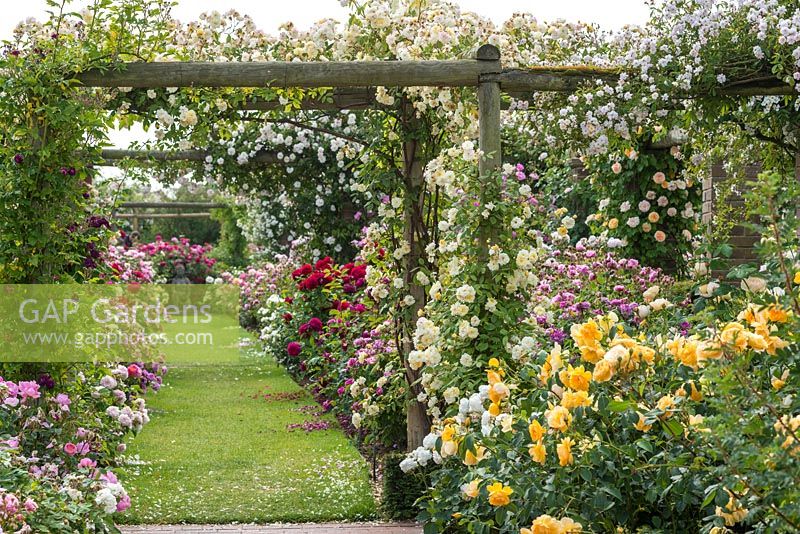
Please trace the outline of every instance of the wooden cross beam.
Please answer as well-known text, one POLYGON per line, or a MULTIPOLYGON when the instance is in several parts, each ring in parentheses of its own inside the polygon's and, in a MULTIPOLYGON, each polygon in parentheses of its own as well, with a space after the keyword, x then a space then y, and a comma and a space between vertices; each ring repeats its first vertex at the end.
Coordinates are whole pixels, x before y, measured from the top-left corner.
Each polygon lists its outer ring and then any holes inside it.
MULTIPOLYGON (((96 166, 116 166, 120 161, 127 160, 131 160, 143 163, 154 162, 186 161, 203 162, 209 154, 205 151, 197 150, 170 151, 144 150, 104 149, 101 153, 102 161, 95 163, 96 166)), ((249 159, 249 164, 281 164, 282 162, 274 152, 262 152, 249 159)))
MULTIPOLYGON (((599 80, 614 81, 621 74, 619 69, 585 66, 541 67, 501 69, 498 52, 496 60, 491 57, 459 60, 417 61, 290 62, 137 62, 121 64, 119 70, 92 69, 75 76, 85 86, 106 87, 162 88, 167 87, 315 87, 355 88, 352 92, 344 92, 340 98, 334 97, 333 102, 323 100, 310 100, 307 109, 361 109, 374 106, 374 91, 366 88, 378 86, 397 87, 420 86, 454 87, 475 86, 487 82, 500 84, 501 90, 508 93, 553 92, 573 92, 583 83, 599 80)), ((744 83, 720 87, 716 94, 728 96, 794 95, 798 92, 792 87, 777 79, 754 83, 744 83)), ((265 110, 281 108, 280 103, 257 101, 247 103, 244 109, 265 110)))
POLYGON ((490 62, 465 59, 459 60, 425 61, 373 61, 327 62, 142 62, 125 63, 120 70, 92 69, 77 75, 76 79, 86 86, 99 87, 163 88, 170 87, 309 87, 434 86, 476 86, 480 75, 484 73, 501 71, 499 62, 490 62))
POLYGON ((151 209, 209 209, 224 208, 228 206, 224 203, 202 202, 123 202, 119 204, 119 208, 138 209, 151 209))
POLYGON ((114 218, 127 219, 132 219, 136 220, 141 219, 171 219, 194 218, 208 218, 211 216, 210 212, 193 212, 191 213, 126 213, 113 215, 114 218))
MULTIPOLYGON (((371 87, 357 87, 353 88, 335 88, 330 98, 304 98, 301 103, 301 109, 310 110, 359 110, 379 107, 375 99, 376 89, 371 87)), ((238 109, 263 111, 276 110, 282 110, 286 107, 278 101, 269 101, 261 99, 252 99, 243 104, 238 109)))

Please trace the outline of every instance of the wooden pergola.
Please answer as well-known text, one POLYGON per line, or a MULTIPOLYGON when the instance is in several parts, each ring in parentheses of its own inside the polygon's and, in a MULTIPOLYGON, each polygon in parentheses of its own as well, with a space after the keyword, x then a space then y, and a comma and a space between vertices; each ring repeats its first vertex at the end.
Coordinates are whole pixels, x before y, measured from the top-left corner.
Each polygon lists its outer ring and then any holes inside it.
MULTIPOLYGON (((76 78, 86 87, 177 88, 264 88, 331 88, 332 96, 301 101, 300 110, 338 110, 381 109, 375 98, 375 87, 474 87, 477 93, 479 121, 479 148, 483 155, 479 162, 479 177, 489 176, 501 167, 501 126, 502 92, 518 98, 534 92, 573 92, 584 84, 599 80, 612 82, 619 78, 620 70, 589 67, 540 67, 521 69, 503 69, 499 48, 486 44, 478 48, 472 59, 432 61, 272 62, 174 62, 128 63, 111 70, 92 70, 78 74, 76 78)), ((114 165, 118 160, 129 159, 143 161, 203 161, 208 154, 199 150, 169 152, 105 150, 99 164, 114 165)), ((797 95, 796 90, 779 79, 720 87, 717 94, 721 96, 797 95)), ((405 239, 410 243, 411 251, 404 260, 405 279, 409 292, 419 303, 424 301, 424 290, 409 273, 423 253, 410 228, 414 228, 414 209, 406 209, 404 213, 406 228, 405 239)), ((427 431, 427 414, 418 402, 410 402, 408 409, 407 433, 409 448, 420 444, 427 431)), ((416 158, 414 149, 404 145, 404 153, 411 153, 404 165, 406 188, 419 188, 423 182, 424 166, 416 158)), ((268 111, 283 108, 279 103, 254 99, 248 101, 239 109, 268 111)), ((265 152, 250 160, 264 164, 280 163, 274 153, 265 152)), ((407 367, 405 371, 411 385, 417 374, 407 367)), ((487 228, 479 237, 485 245, 491 230, 487 228)), ((410 341, 404 340, 400 351, 408 355, 410 341)))
POLYGON ((131 220, 132 231, 139 231, 139 221, 142 219, 174 219, 207 218, 211 217, 211 211, 196 211, 199 210, 207 210, 225 208, 228 206, 224 203, 202 202, 121 202, 118 207, 129 211, 119 213, 115 210, 111 215, 115 218, 131 220), (171 212, 148 212, 144 213, 137 210, 150 209, 180 210, 171 212), (187 209, 192 211, 182 211, 187 209))
MULTIPOLYGON (((503 69, 499 49, 486 44, 477 49, 474 59, 417 61, 287 62, 174 62, 126 63, 118 70, 90 70, 75 76, 86 87, 166 88, 171 87, 244 88, 272 87, 287 88, 334 88, 330 98, 313 98, 302 101, 299 110, 351 110, 378 109, 382 107, 375 99, 375 87, 407 87, 420 86, 443 87, 476 87, 478 95, 480 132, 479 147, 487 157, 481 163, 481 175, 498 167, 501 153, 499 112, 504 107, 500 92, 522 99, 534 92, 573 92, 584 83, 599 80, 612 81, 618 78, 621 70, 583 66, 514 68, 503 69)), ((118 160, 159 161, 203 161, 207 155, 201 150, 173 151, 139 151, 106 149, 97 165, 115 165, 118 160)), ((770 82, 759 81, 719 88, 719 96, 796 95, 796 90, 777 78, 770 82)), ((267 111, 284 108, 279 102, 253 99, 240 106, 241 110, 267 111)), ((264 152, 251 159, 251 163, 280 163, 274 153, 264 152)))

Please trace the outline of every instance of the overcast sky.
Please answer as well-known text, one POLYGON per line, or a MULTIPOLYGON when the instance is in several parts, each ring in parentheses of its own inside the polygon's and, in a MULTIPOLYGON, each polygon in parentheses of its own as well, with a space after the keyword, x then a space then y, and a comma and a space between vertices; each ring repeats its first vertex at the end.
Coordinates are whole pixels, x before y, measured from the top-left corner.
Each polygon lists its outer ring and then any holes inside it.
MULTIPOLYGON (((456 0, 463 9, 473 11, 500 23, 516 12, 530 12, 543 21, 559 19, 597 23, 604 28, 617 29, 627 24, 642 24, 647 20, 648 10, 645 0, 496 0, 488 3, 484 0, 456 0)), ((181 0, 173 13, 178 20, 187 21, 196 19, 200 13, 213 10, 224 11, 234 9, 252 16, 258 26, 267 32, 274 32, 282 22, 291 21, 301 28, 305 28, 318 20, 330 17, 343 20, 347 12, 337 0, 296 0, 288 1, 266 0, 181 0)), ((7 39, 18 22, 29 17, 43 19, 47 17, 45 0, 0 0, 3 15, 0 19, 0 40, 7 39)), ((141 132, 112 132, 111 141, 115 146, 125 147, 131 139, 141 138, 141 132)), ((87 4, 90 0, 72 0, 69 5, 72 9, 78 10, 87 4)))

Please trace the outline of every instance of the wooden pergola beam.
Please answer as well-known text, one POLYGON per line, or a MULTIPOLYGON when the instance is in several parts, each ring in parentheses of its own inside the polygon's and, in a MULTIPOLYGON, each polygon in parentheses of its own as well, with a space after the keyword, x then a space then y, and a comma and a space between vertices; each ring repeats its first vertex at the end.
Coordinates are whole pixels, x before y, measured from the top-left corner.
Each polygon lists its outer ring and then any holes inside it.
MULTIPOLYGON (((563 67, 534 67, 522 69, 504 69, 500 72, 480 75, 480 82, 499 82, 502 90, 507 93, 517 94, 535 92, 562 92, 569 93, 573 92, 586 82, 601 80, 607 82, 612 82, 618 79, 622 71, 619 69, 584 66, 567 66, 563 67)), ((714 94, 724 96, 763 96, 782 95, 787 96, 800 94, 796 89, 776 78, 776 80, 758 83, 723 86, 718 88, 714 94)), ((685 98, 694 98, 707 95, 685 95, 685 98)))
MULTIPOLYGON (((225 63, 203 62, 177 62, 125 63, 120 70, 93 69, 75 76, 84 86, 101 87, 162 88, 167 87, 321 87, 354 88, 349 92, 342 92, 331 101, 323 99, 310 99, 303 109, 364 109, 375 106, 374 91, 368 87, 381 86, 405 87, 410 86, 476 86, 483 82, 498 82, 505 93, 552 92, 574 92, 581 84, 597 80, 612 81, 619 77, 620 70, 587 66, 539 67, 520 69, 501 69, 498 61, 451 60, 445 61, 299 62, 229 62, 225 63)), ((726 96, 797 95, 797 90, 777 79, 769 83, 720 87, 715 94, 726 96)), ((256 110, 281 109, 280 103, 255 100, 246 104, 243 109, 256 110)))
MULTIPOLYGON (((104 149, 101 152, 102 161, 95 163, 96 166, 116 166, 120 161, 127 160, 131 160, 144 163, 153 162, 188 161, 199 162, 203 162, 209 154, 205 151, 197 150, 169 151, 149 150, 104 149)), ((249 163, 264 164, 277 164, 282 163, 275 153, 271 152, 262 152, 249 159, 249 163)))
POLYGON ((136 209, 214 209, 227 207, 227 205, 222 203, 204 202, 123 202, 119 204, 119 208, 136 209))
POLYGON ((210 212, 194 212, 190 213, 131 213, 117 214, 113 215, 114 218, 127 219, 132 219, 136 220, 141 219, 170 219, 193 218, 208 218, 211 216, 210 212))
POLYGON ((187 87, 314 87, 427 86, 477 86, 480 74, 500 71, 499 61, 480 61, 472 59, 427 61, 368 61, 334 62, 142 62, 125 63, 119 70, 92 69, 76 75, 76 79, 88 87, 123 87, 146 88, 187 87))
MULTIPOLYGON (((374 87, 357 87, 353 88, 337 88, 333 90, 333 94, 328 98, 307 98, 302 100, 300 109, 311 110, 361 110, 379 107, 375 99, 376 91, 374 87)), ((263 111, 276 110, 283 110, 285 106, 277 101, 269 101, 261 99, 253 99, 244 103, 239 109, 263 111)))

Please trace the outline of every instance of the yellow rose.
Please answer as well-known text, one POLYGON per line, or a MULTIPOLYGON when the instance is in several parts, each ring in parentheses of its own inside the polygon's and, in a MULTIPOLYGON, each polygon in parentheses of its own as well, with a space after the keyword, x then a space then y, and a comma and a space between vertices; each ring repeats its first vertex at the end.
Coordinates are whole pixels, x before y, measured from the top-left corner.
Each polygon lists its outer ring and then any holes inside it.
POLYGON ((583 365, 575 368, 570 364, 567 369, 560 372, 559 377, 563 385, 574 390, 581 391, 588 391, 590 381, 592 376, 591 372, 585 370, 583 365))
POLYGON ((537 420, 533 420, 529 425, 528 430, 532 441, 536 442, 540 440, 544 437, 545 431, 544 427, 537 420))
POLYGON ((581 346, 580 349, 582 359, 590 363, 595 363, 603 358, 604 352, 603 348, 598 344, 591 346, 581 346))
POLYGON ((608 228, 612 230, 616 229, 618 227, 619 223, 618 219, 617 218, 613 218, 608 221, 608 228))
POLYGON ((568 409, 562 406, 554 406, 554 407, 546 411, 545 414, 549 427, 562 432, 566 431, 569 427, 572 421, 572 416, 568 409))
POLYGON ((454 437, 456 432, 454 427, 452 425, 448 425, 443 430, 441 435, 441 439, 445 442, 453 440, 454 437))
POLYGON ((699 402, 703 400, 703 396, 701 392, 697 389, 694 382, 690 382, 690 387, 691 391, 690 396, 691 400, 696 401, 694 402, 699 402))
POLYGON ((613 366, 608 360, 602 359, 596 363, 592 376, 593 380, 597 382, 604 382, 610 380, 614 374, 614 370, 613 366))
POLYGON ((546 459, 546 449, 542 441, 538 441, 530 447, 529 447, 528 451, 532 459, 537 463, 544 464, 546 459))
POLYGON ((493 506, 507 506, 510 502, 510 496, 513 492, 512 488, 505 486, 500 482, 496 482, 487 488, 489 495, 488 499, 490 504, 493 506))
POLYGON ((465 451, 465 458, 463 463, 468 466, 475 466, 484 458, 486 449, 481 446, 476 446, 476 452, 474 453, 470 450, 465 451))
POLYGON ((784 387, 785 383, 789 376, 789 371, 787 368, 780 377, 771 377, 771 383, 772 387, 777 391, 784 387))
POLYGON ((455 455, 458 449, 458 444, 454 441, 444 441, 441 448, 440 454, 444 458, 455 455))
POLYGON ((788 321, 788 312, 785 310, 776 306, 771 306, 767 312, 767 316, 770 322, 778 322, 782 323, 788 321))
POLYGON ((637 412, 639 419, 634 425, 636 429, 642 432, 647 432, 651 429, 652 425, 646 424, 643 414, 637 412))
POLYGON ((481 481, 478 479, 474 479, 470 483, 462 485, 461 489, 463 493, 466 497, 471 499, 477 497, 480 491, 479 486, 481 481))
POLYGON ((795 273, 794 278, 794 283, 800 285, 800 271, 799 271, 795 273))
POLYGON ((592 405, 592 400, 589 396, 587 391, 574 391, 568 390, 564 392, 561 403, 562 406, 568 409, 573 409, 579 407, 592 405))
POLYGON ((665 412, 665 414, 661 417, 666 418, 671 416, 671 410, 675 407, 675 403, 674 398, 670 395, 664 395, 658 400, 657 404, 657 408, 665 412))
POLYGON ((603 334, 595 320, 591 319, 585 323, 575 324, 571 325, 570 333, 572 338, 578 346, 593 346, 602 339, 603 334))
POLYGON ((761 335, 753 333, 747 332, 746 338, 748 346, 754 350, 758 352, 762 352, 766 350, 769 345, 766 339, 761 335))
POLYGON ((557 446, 557 453, 559 460, 559 464, 562 466, 566 466, 571 464, 574 462, 574 458, 572 454, 571 449, 575 442, 570 438, 563 438, 557 446))
POLYGON ((493 385, 502 381, 501 375, 497 371, 489 370, 487 372, 487 380, 489 385, 493 385))
POLYGON ((556 519, 548 515, 541 515, 534 520, 530 529, 521 529, 521 533, 526 530, 531 534, 562 534, 561 523, 556 519))
POLYGON ((733 346, 740 351, 747 349, 747 333, 744 326, 739 323, 733 322, 727 324, 723 329, 720 335, 720 339, 724 344, 733 346))
POLYGON ((578 534, 582 532, 582 525, 568 517, 561 518, 561 534, 578 534))
POLYGON ((684 365, 691 368, 696 371, 699 367, 698 358, 698 339, 686 338, 677 335, 675 338, 667 343, 667 348, 674 358, 684 365))
POLYGON ((498 382, 491 385, 488 392, 488 396, 493 403, 498 404, 509 395, 509 390, 507 386, 502 382, 498 382))

